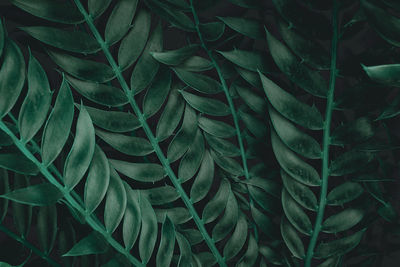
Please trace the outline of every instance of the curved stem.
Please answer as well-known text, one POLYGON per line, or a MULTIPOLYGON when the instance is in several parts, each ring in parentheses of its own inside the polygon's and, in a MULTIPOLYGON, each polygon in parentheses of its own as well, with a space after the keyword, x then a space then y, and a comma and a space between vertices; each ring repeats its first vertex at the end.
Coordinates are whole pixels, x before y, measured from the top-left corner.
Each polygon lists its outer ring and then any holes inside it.
POLYGON ((71 194, 70 191, 57 181, 57 180, 44 164, 43 164, 29 151, 24 143, 16 137, 12 131, 0 120, 0 129, 10 136, 17 148, 30 160, 37 166, 39 170, 48 181, 56 187, 63 193, 64 199, 82 215, 85 219, 88 225, 94 230, 100 233, 112 247, 122 254, 126 256, 131 263, 138 267, 145 266, 139 260, 134 257, 120 244, 112 237, 111 233, 107 232, 103 225, 102 225, 95 219, 93 214, 89 215, 86 211, 75 199, 71 194))
POLYGON ((85 20, 96 40, 99 44, 111 67, 116 75, 116 77, 125 93, 133 110, 142 126, 143 129, 163 167, 184 203, 192 216, 194 221, 202 235, 206 243, 215 257, 219 265, 224 267, 227 266, 224 259, 218 250, 213 239, 211 238, 206 229, 203 221, 198 214, 194 207, 192 202, 184 190, 177 177, 171 167, 169 161, 165 156, 158 143, 158 141, 146 121, 146 119, 135 100, 132 92, 126 82, 119 67, 113 57, 109 49, 108 45, 103 39, 94 24, 91 16, 87 12, 80 1, 81 0, 74 0, 75 3, 82 15, 84 16, 85 20))
POLYGON ((323 132, 323 144, 322 167, 322 182, 320 196, 320 200, 314 227, 306 255, 305 262, 305 267, 310 267, 314 253, 314 251, 321 228, 325 210, 329 175, 329 164, 330 134, 331 123, 334 106, 334 95, 337 72, 336 66, 337 64, 337 50, 339 34, 338 25, 338 18, 339 4, 337 0, 335 0, 334 3, 332 19, 333 31, 331 50, 331 67, 329 88, 327 98, 327 102, 323 132))
POLYGON ((57 267, 61 267, 61 265, 56 262, 47 255, 48 254, 44 252, 39 249, 24 238, 14 233, 10 230, 4 226, 0 224, 0 231, 1 231, 13 239, 17 241, 27 248, 29 249, 36 254, 46 261, 52 266, 57 267))
MULTIPOLYGON (((221 69, 214 57, 211 51, 207 46, 199 27, 200 22, 196 11, 193 4, 193 0, 190 0, 190 4, 192 13, 194 18, 196 31, 201 43, 201 45, 206 52, 212 63, 217 73, 222 85, 222 87, 229 105, 233 120, 238 141, 242 162, 244 173, 245 179, 250 179, 247 162, 246 152, 244 146, 243 139, 240 128, 238 116, 231 96, 225 79, 223 76, 221 69)), ((256 240, 258 235, 257 232, 257 228, 255 225, 254 230, 256 240)), ((250 204, 253 204, 253 200, 250 196, 250 204)))

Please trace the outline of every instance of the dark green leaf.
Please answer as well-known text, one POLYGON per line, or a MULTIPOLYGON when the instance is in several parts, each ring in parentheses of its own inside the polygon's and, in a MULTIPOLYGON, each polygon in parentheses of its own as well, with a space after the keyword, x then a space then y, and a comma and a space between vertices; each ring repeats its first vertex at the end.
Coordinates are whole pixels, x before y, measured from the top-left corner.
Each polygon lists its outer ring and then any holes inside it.
POLYGON ((178 68, 174 68, 174 70, 177 76, 186 84, 196 90, 202 93, 209 94, 215 94, 221 92, 222 88, 220 83, 213 79, 207 76, 202 74, 194 73, 178 68))
POLYGON ((217 165, 221 168, 227 172, 236 176, 240 176, 243 175, 243 169, 241 165, 241 164, 234 159, 233 158, 225 157, 211 150, 211 155, 217 165))
POLYGON ((257 21, 252 19, 233 17, 217 17, 221 20, 229 27, 238 32, 249 37, 256 39, 263 39, 265 35, 264 33, 263 26, 260 22, 257 21))
POLYGON ((213 221, 222 213, 225 208, 229 195, 231 191, 230 183, 226 180, 224 178, 221 182, 221 183, 217 192, 212 199, 207 204, 203 210, 202 217, 205 223, 208 223, 213 221))
POLYGON ((294 200, 287 191, 286 189, 283 189, 282 194, 282 205, 286 216, 290 222, 297 230, 306 235, 311 235, 312 231, 312 225, 310 220, 306 213, 302 210, 302 209, 294 200))
POLYGON ((354 226, 361 221, 364 216, 365 212, 364 210, 355 208, 349 208, 344 210, 325 219, 322 225, 322 229, 324 232, 331 233, 335 233, 348 230, 349 229, 354 226))
POLYGON ((46 206, 40 207, 37 217, 37 225, 38 239, 40 247, 46 252, 50 252, 54 244, 56 238, 57 230, 57 210, 55 205, 50 206, 46 206))
POLYGON ((104 153, 100 147, 96 146, 93 157, 88 172, 88 174, 85 185, 84 197, 84 201, 86 209, 89 213, 93 212, 98 206, 104 198, 108 188, 110 179, 110 169, 108 161, 104 153))
POLYGON ((305 249, 302 241, 293 227, 288 221, 287 219, 283 217, 281 223, 281 231, 283 239, 285 243, 294 257, 301 259, 305 258, 305 249))
MULTIPOLYGON (((256 240, 252 234, 250 234, 246 252, 245 253, 238 264, 237 267, 242 267, 253 266, 255 263, 257 259, 258 251, 258 245, 256 240)), ((233 0, 229 0, 232 1, 234 1, 233 0)))
POLYGON ((261 115, 262 116, 264 116, 267 110, 267 101, 263 98, 261 97, 252 90, 250 88, 241 86, 235 83, 231 85, 231 89, 234 88, 234 89, 247 105, 255 112, 261 115))
POLYGON ((64 196, 63 195, 62 192, 56 188, 56 187, 49 183, 43 183, 22 188, 12 191, 0 196, 1 198, 5 198, 16 202, 33 206, 44 206, 51 205, 55 203, 64 196))
POLYGON ((63 2, 59 3, 52 0, 37 0, 33 2, 30 0, 11 0, 12 3, 27 12, 35 16, 51 21, 69 24, 77 24, 85 20, 82 15, 70 2, 63 2))
POLYGON ((34 38, 48 45, 67 51, 86 54, 94 53, 100 50, 100 46, 93 37, 84 32, 78 31, 67 31, 52 27, 38 26, 32 26, 30 27, 21 27, 21 29, 30 35, 34 38))
POLYGON ((215 41, 219 39, 224 33, 225 28, 225 24, 221 22, 210 22, 208 23, 200 24, 199 26, 200 30, 203 35, 205 40, 208 41, 215 41))
POLYGON ((224 247, 223 254, 227 261, 236 256, 240 251, 243 247, 246 241, 248 233, 248 226, 247 222, 245 218, 242 214, 240 214, 234 231, 224 247))
POLYGON ((37 166, 23 154, 18 152, 16 153, 1 153, 0 156, 0 167, 9 170, 19 173, 23 174, 32 175, 36 175, 39 171, 37 166))
POLYGON ((31 55, 28 68, 28 93, 21 107, 18 119, 21 139, 27 142, 39 131, 46 119, 51 102, 51 95, 50 86, 46 74, 38 61, 31 55))
POLYGON ((162 52, 151 52, 151 55, 158 61, 164 64, 174 66, 181 64, 184 60, 194 55, 199 49, 199 45, 194 44, 194 45, 185 46, 185 47, 174 50, 170 50, 162 52))
POLYGON ((158 229, 156 216, 153 209, 148 201, 145 196, 141 195, 140 198, 140 208, 142 216, 142 225, 139 242, 139 253, 140 257, 144 263, 147 263, 152 255, 157 238, 158 229))
POLYGON ((220 116, 226 116, 230 114, 230 110, 228 106, 224 103, 216 99, 210 98, 202 97, 189 93, 185 91, 180 91, 180 92, 184 98, 188 103, 191 106, 195 109, 201 112, 209 115, 220 116))
POLYGON ((227 236, 232 230, 236 225, 238 219, 239 209, 237 201, 232 191, 231 191, 228 198, 226 205, 224 214, 218 222, 213 229, 212 233, 212 237, 215 242, 217 242, 221 240, 227 236))
POLYGON ((155 182, 163 179, 165 175, 163 167, 161 165, 153 163, 134 163, 123 161, 110 159, 109 161, 116 170, 121 173, 137 181, 146 182, 155 182))
POLYGON ((141 9, 136 16, 131 27, 131 29, 127 35, 122 41, 119 48, 118 53, 118 62, 122 70, 124 70, 134 63, 138 58, 142 52, 145 47, 147 40, 149 36, 151 23, 151 16, 149 12, 145 9, 141 9))
POLYGON ((83 177, 89 167, 94 154, 95 146, 95 135, 94 128, 92 122, 88 113, 83 105, 81 105, 80 112, 78 119, 76 128, 76 132, 74 142, 70 151, 66 159, 64 167, 64 174, 63 181, 66 187, 71 190, 76 186, 83 177))
POLYGON ((155 77, 153 82, 150 87, 147 91, 144 99, 143 106, 143 112, 146 117, 150 117, 156 113, 160 109, 167 97, 169 93, 171 86, 172 78, 171 74, 169 70, 165 68, 160 68, 158 73, 155 77))
POLYGON ((12 40, 6 39, 4 50, 3 61, 2 65, 0 67, 0 93, 1 97, 0 102, 0 118, 6 115, 11 109, 17 100, 19 96, 24 85, 25 79, 25 62, 22 54, 20 49, 12 40))
POLYGON ((277 134, 280 138, 284 144, 297 153, 303 156, 308 158, 315 159, 321 158, 321 147, 315 139, 308 135, 304 133, 294 125, 288 120, 278 113, 274 108, 270 108, 269 111, 271 121, 277 134))
POLYGON ((202 161, 203 156, 205 149, 203 136, 200 130, 198 128, 194 139, 184 156, 180 162, 178 172, 178 177, 182 183, 192 178, 196 173, 199 168, 202 161))
POLYGON ((273 129, 271 135, 272 147, 277 160, 282 168, 292 177, 298 181, 306 185, 313 186, 317 186, 321 184, 321 180, 319 175, 317 172, 312 166, 305 162, 292 151, 289 148, 285 146, 277 135, 273 129))
POLYGON ((123 239, 125 247, 129 250, 133 247, 136 241, 140 231, 141 223, 141 214, 139 200, 139 192, 136 190, 132 190, 128 184, 124 183, 125 188, 127 197, 127 205, 124 217, 122 233, 123 233, 123 239))
POLYGON ((385 65, 381 65, 373 66, 368 67, 363 65, 362 66, 364 70, 370 78, 371 79, 376 82, 381 83, 388 86, 393 86, 400 87, 400 77, 399 79, 400 71, 400 64, 389 64, 385 65))
POLYGON ((358 245, 362 238, 365 231, 365 229, 355 233, 352 235, 333 241, 326 243, 322 243, 318 245, 315 251, 314 257, 318 259, 322 258, 326 258, 338 255, 341 255, 346 253, 351 250, 358 245))
POLYGON ((221 138, 226 138, 234 136, 236 133, 235 128, 234 128, 230 125, 224 122, 210 119, 206 117, 202 116, 198 118, 198 124, 201 129, 211 135, 221 138))
POLYGON ((337 145, 342 145, 362 142, 373 136, 375 134, 374 127, 371 120, 365 117, 362 117, 356 120, 345 124, 338 127, 331 133, 332 139, 331 143, 337 145))
POLYGON ((214 162, 208 150, 207 149, 204 153, 204 154, 200 168, 198 173, 193 183, 190 193, 191 200, 195 203, 199 201, 205 197, 211 188, 214 176, 214 162))
POLYGON ((355 199, 359 197, 364 191, 363 187, 358 183, 352 182, 346 182, 342 184, 338 186, 337 186, 330 191, 327 197, 327 201, 328 205, 342 205, 355 199))
POLYGON ((88 0, 88 7, 90 15, 96 18, 102 14, 109 6, 111 4, 112 0, 88 0))
POLYGON ((280 113, 285 117, 290 120, 304 127, 314 130, 319 130, 323 128, 323 121, 321 113, 317 110, 315 106, 311 107, 303 103, 298 100, 292 95, 288 93, 282 89, 273 82, 264 76, 265 75, 260 74, 260 75, 264 90, 272 106, 280 113))
POLYGON ((119 41, 127 32, 131 25, 132 20, 135 14, 138 2, 138 0, 119 0, 113 9, 112 13, 110 15, 105 28, 105 40, 108 44, 112 44, 119 41))
POLYGON ((81 94, 90 100, 96 103, 107 106, 111 107, 115 107, 124 105, 128 103, 128 99, 122 90, 118 88, 111 86, 98 83, 82 81, 68 76, 67 78, 72 87, 74 88, 81 94))
POLYGON ((166 186, 156 187, 144 190, 141 191, 142 196, 146 197, 147 200, 153 205, 161 205, 165 204, 170 203, 178 199, 179 199, 180 196, 175 188, 171 186, 165 185, 166 186))
POLYGON ((169 218, 170 217, 166 216, 162 226, 160 243, 156 258, 156 266, 162 267, 165 266, 170 266, 174 250, 175 244, 175 229, 173 224, 169 218))
POLYGON ((119 151, 125 154, 135 156, 144 156, 149 154, 153 152, 153 148, 151 144, 147 140, 143 138, 111 133, 96 129, 96 134, 107 143, 114 148, 119 151))
POLYGON ((308 67, 301 63, 301 61, 283 44, 268 32, 267 33, 267 39, 269 48, 272 56, 275 62, 279 68, 289 79, 309 93, 319 97, 326 97, 328 89, 327 84, 323 77, 317 72, 308 68, 308 67))
POLYGON ((369 162, 373 159, 373 154, 364 152, 354 151, 349 151, 339 156, 334 160, 333 161, 330 166, 330 175, 335 176, 340 176, 353 173, 361 169, 362 168, 369 162))
POLYGON ((202 57, 198 56, 192 56, 183 61, 180 65, 178 65, 179 68, 187 71, 196 72, 200 72, 209 70, 213 68, 213 66, 212 62, 202 57))
POLYGON ((116 229, 121 221, 124 215, 127 205, 127 197, 124 185, 121 179, 112 167, 110 170, 110 174, 111 180, 110 178, 109 186, 107 192, 105 205, 104 212, 104 224, 106 229, 109 233, 113 233, 116 229))
POLYGON ((215 137, 206 133, 203 134, 206 138, 207 142, 210 147, 221 155, 223 156, 232 157, 238 156, 240 155, 240 151, 238 147, 229 141, 226 140, 221 138, 215 137))
POLYGON ((96 232, 92 232, 91 234, 82 239, 77 243, 66 253, 62 256, 78 256, 94 254, 100 254, 105 253, 108 247, 107 244, 103 238, 100 234, 96 232))
POLYGON ((235 49, 231 51, 222 52, 224 51, 219 51, 220 54, 228 60, 244 69, 249 70, 255 72, 258 70, 263 73, 267 73, 271 70, 270 63, 268 63, 266 59, 267 57, 266 55, 256 51, 249 51, 243 50, 235 49))

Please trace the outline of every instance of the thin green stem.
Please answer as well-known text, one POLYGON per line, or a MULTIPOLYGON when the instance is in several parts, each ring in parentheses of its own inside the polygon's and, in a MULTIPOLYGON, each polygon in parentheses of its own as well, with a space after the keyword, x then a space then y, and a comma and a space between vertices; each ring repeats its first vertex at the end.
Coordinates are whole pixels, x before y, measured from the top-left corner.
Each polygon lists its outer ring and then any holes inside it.
POLYGON ((121 70, 114 59, 110 51, 107 43, 103 39, 94 24, 91 16, 87 12, 79 0, 74 0, 78 9, 84 17, 93 35, 99 44, 111 67, 116 75, 116 77, 125 93, 133 110, 142 126, 142 127, 163 167, 184 203, 188 209, 192 217, 204 239, 220 266, 227 266, 223 258, 217 248, 213 239, 211 238, 206 229, 203 221, 199 216, 194 207, 192 202, 184 190, 177 177, 171 167, 169 161, 165 156, 159 145, 156 137, 155 137, 146 121, 146 119, 135 100, 132 91, 127 84, 122 74, 121 70))
POLYGON ((339 34, 338 25, 338 18, 339 4, 337 0, 335 0, 334 3, 332 19, 333 31, 331 50, 331 65, 330 80, 327 98, 327 102, 323 132, 323 138, 322 171, 322 181, 319 204, 316 218, 313 231, 307 251, 305 261, 305 267, 310 267, 314 254, 315 247, 320 233, 324 216, 328 186, 329 172, 329 153, 331 141, 330 133, 333 109, 334 109, 334 95, 337 73, 337 51, 339 34))
MULTIPOLYGON (((206 52, 212 63, 216 71, 221 82, 222 87, 229 105, 233 120, 238 141, 242 162, 244 173, 245 179, 250 179, 247 162, 246 152, 244 147, 243 138, 241 133, 239 121, 235 106, 231 96, 225 79, 223 76, 222 71, 220 67, 214 57, 211 50, 207 46, 199 27, 200 22, 192 0, 190 0, 191 9, 195 24, 196 31, 201 43, 201 45, 206 52)), ((257 240, 258 235, 256 226, 254 226, 254 233, 257 240)), ((253 200, 250 196, 250 204, 253 204, 253 200)))
POLYGON ((94 230, 100 233, 112 247, 122 254, 126 256, 131 263, 138 267, 145 266, 145 264, 142 264, 139 260, 134 257, 112 237, 111 233, 107 232, 103 225, 99 224, 99 222, 95 219, 93 214, 89 215, 86 211, 75 199, 71 194, 70 191, 57 181, 57 180, 44 164, 41 163, 27 148, 24 142, 18 139, 10 129, 6 126, 4 122, 0 120, 0 129, 10 136, 17 148, 30 160, 37 166, 39 170, 47 180, 62 192, 65 200, 76 210, 84 217, 88 225, 94 230))
POLYGON ((29 249, 36 254, 46 261, 52 266, 57 267, 61 267, 61 265, 56 262, 48 256, 48 254, 42 251, 24 238, 14 233, 3 225, 0 224, 0 231, 1 231, 13 239, 17 241, 23 245, 25 247, 29 249))

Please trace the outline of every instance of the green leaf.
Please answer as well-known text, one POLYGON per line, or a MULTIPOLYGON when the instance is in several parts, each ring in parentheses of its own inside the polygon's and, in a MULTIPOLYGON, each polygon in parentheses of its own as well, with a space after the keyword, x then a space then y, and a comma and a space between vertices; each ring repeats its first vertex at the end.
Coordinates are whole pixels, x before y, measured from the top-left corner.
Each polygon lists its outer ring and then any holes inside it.
POLYGON ((301 259, 305 258, 305 249, 302 241, 293 227, 288 221, 285 217, 283 217, 281 222, 281 226, 280 226, 283 239, 286 245, 294 257, 301 259))
POLYGON ((318 205, 317 199, 314 193, 306 186, 298 182, 287 174, 285 171, 281 170, 281 177, 285 188, 294 200, 296 200, 300 205, 309 210, 316 211, 317 211, 318 205))
POLYGON ((171 136, 181 120, 185 105, 185 104, 178 90, 172 89, 169 95, 168 100, 160 117, 157 124, 156 132, 156 136, 158 140, 162 141, 171 136))
POLYGON ((128 103, 128 99, 122 90, 118 88, 98 83, 82 81, 69 76, 66 77, 68 81, 74 89, 75 89, 82 95, 88 99, 98 104, 110 107, 116 107, 124 105, 128 103))
POLYGON ((224 214, 218 222, 213 229, 212 233, 212 237, 215 242, 217 242, 225 238, 232 230, 236 225, 238 219, 239 209, 237 201, 232 191, 231 191, 228 198, 226 205, 224 214))
POLYGON ((359 197, 364 191, 363 187, 358 183, 352 182, 346 182, 344 183, 339 185, 332 189, 327 196, 327 201, 328 205, 342 205, 355 199, 359 197))
POLYGON ((244 216, 240 213, 235 229, 224 247, 223 252, 223 254, 227 261, 228 261, 237 255, 241 250, 245 244, 247 238, 248 232, 248 225, 246 220, 244 216))
POLYGON ((326 243, 322 243, 318 245, 315 251, 314 257, 318 259, 331 257, 333 256, 342 255, 350 251, 358 245, 362 238, 365 231, 365 229, 364 229, 357 232, 352 235, 336 240, 326 243))
POLYGON ((136 12, 137 5, 139 0, 122 0, 118 1, 110 15, 107 22, 105 29, 105 40, 108 44, 112 44, 119 41, 128 31, 131 25, 132 20, 136 12))
POLYGON ((16 202, 33 206, 44 206, 51 205, 55 203, 63 197, 63 194, 56 187, 51 184, 47 183, 43 183, 22 188, 9 192, 0 196, 2 198, 8 199, 16 202))
POLYGON ((251 114, 248 113, 240 109, 238 114, 240 118, 243 122, 248 130, 256 137, 260 139, 266 138, 268 129, 266 123, 260 120, 251 114))
MULTIPOLYGON (((246 252, 245 253, 238 264, 237 267, 242 267, 253 266, 255 263, 257 259, 258 253, 258 245, 256 240, 252 234, 250 234, 249 237, 247 248, 246 252)), ((232 1, 234 1, 233 0, 229 0, 232 1)))
POLYGON ((205 75, 201 74, 194 73, 178 68, 174 68, 173 70, 179 78, 180 79, 186 84, 199 92, 207 94, 215 94, 221 92, 222 90, 221 84, 215 80, 205 75))
POLYGON ((269 108, 269 113, 271 120, 273 126, 277 134, 280 138, 284 144, 297 153, 307 158, 316 159, 321 158, 321 148, 319 144, 315 139, 308 135, 304 133, 294 125, 288 120, 281 115, 273 108, 269 108))
POLYGON ((285 146, 277 135, 273 129, 271 132, 271 137, 272 147, 277 160, 281 167, 294 179, 306 185, 313 186, 318 186, 322 183, 319 175, 315 169, 312 166, 305 162, 292 151, 287 147, 285 146))
POLYGON ((231 89, 234 89, 247 105, 255 112, 263 116, 264 116, 267 110, 267 104, 264 98, 261 97, 252 90, 250 88, 241 86, 236 83, 232 84, 231 89))
POLYGON ((92 232, 92 233, 82 239, 77 243, 66 253, 62 256, 72 256, 70 257, 96 254, 101 254, 106 252, 108 247, 102 236, 100 236, 100 234, 96 232, 92 232))
POLYGON ((308 67, 301 63, 301 61, 283 44, 268 32, 267 33, 267 39, 270 52, 275 62, 281 71, 292 81, 297 85, 306 91, 315 96, 320 97, 326 97, 328 89, 327 83, 321 75, 317 72, 308 68, 308 67))
POLYGON ((185 13, 178 10, 160 1, 154 0, 145 0, 145 3, 149 8, 153 12, 157 14, 162 18, 169 22, 170 23, 174 26, 185 31, 193 32, 195 29, 194 23, 192 21, 185 13))
POLYGON ((189 93, 185 91, 180 91, 180 92, 185 100, 187 101, 190 106, 199 111, 206 114, 216 116, 226 116, 230 114, 231 113, 229 107, 224 103, 216 99, 210 98, 202 97, 189 93))
POLYGON ((54 51, 47 51, 52 60, 61 68, 66 72, 76 78, 86 81, 90 81, 94 82, 103 83, 114 79, 115 74, 111 67, 105 64, 90 60, 83 59, 66 54, 59 53, 54 51))
POLYGON ((353 173, 359 170, 365 166, 369 162, 373 159, 373 154, 364 152, 356 151, 349 151, 339 156, 334 160, 332 162, 330 166, 330 176, 340 176, 353 173))
POLYGON ((371 120, 365 117, 361 117, 354 121, 345 124, 338 127, 332 132, 331 137, 331 143, 337 145, 342 145, 363 142, 371 137, 375 134, 374 127, 371 120))
POLYGON ((300 125, 309 129, 315 130, 319 130, 323 128, 323 121, 321 113, 317 110, 315 106, 311 107, 303 103, 298 100, 292 95, 286 92, 273 82, 264 76, 265 75, 260 74, 261 79, 264 90, 272 106, 281 114, 288 119, 300 125))
MULTIPOLYGON (((28 236, 32 221, 32 207, 24 204, 19 203, 15 201, 11 201, 13 214, 12 212, 14 224, 17 231, 21 236, 28 236)), ((15 173, 13 181, 13 190, 26 189, 30 185, 29 181, 27 176, 15 173)))
POLYGON ((184 60, 194 55, 199 49, 199 45, 195 44, 191 45, 190 45, 174 50, 170 50, 162 52, 151 52, 151 55, 158 61, 162 63, 167 65, 174 66, 181 64, 184 60))
POLYGON ((191 188, 190 195, 190 197, 193 203, 199 202, 202 199, 206 196, 210 189, 211 188, 214 176, 214 162, 208 150, 206 150, 203 157, 202 162, 200 166, 199 171, 195 179, 191 188))
POLYGON ((203 35, 205 40, 210 42, 217 41, 224 33, 225 28, 225 24, 221 22, 208 22, 210 23, 205 23, 199 24, 200 31, 203 35))
POLYGON ((251 38, 258 39, 263 39, 265 36, 262 24, 258 21, 251 19, 235 17, 218 17, 220 20, 224 22, 227 26, 240 33, 251 38))
POLYGON ((143 103, 143 112, 146 117, 150 117, 156 113, 160 109, 167 97, 169 93, 171 86, 172 78, 171 74, 169 70, 165 68, 160 68, 159 71, 150 87, 147 91, 143 103))
POLYGON ((262 212, 253 205, 250 205, 251 211, 251 215, 256 225, 259 229, 261 231, 271 238, 273 240, 274 240, 278 239, 277 230, 273 221, 271 217, 268 216, 262 212))
POLYGON ((184 156, 180 162, 178 170, 178 177, 182 183, 192 178, 196 173, 199 168, 202 161, 203 155, 205 150, 204 141, 203 135, 198 128, 194 139, 184 156))
POLYGON ((122 39, 118 52, 118 62, 122 70, 124 70, 133 64, 137 60, 144 49, 146 45, 149 36, 151 24, 151 15, 146 9, 142 8, 135 17, 131 29, 127 35, 122 39))
POLYGON ((156 216, 152 207, 148 200, 144 196, 140 196, 140 206, 142 217, 142 225, 139 242, 139 253, 140 257, 145 264, 148 262, 153 252, 154 248, 157 238, 158 229, 156 216))
POLYGON ((88 0, 88 6, 89 14, 94 18, 96 18, 103 14, 106 9, 108 8, 112 1, 113 0, 88 0))
POLYGON ((159 247, 156 258, 156 266, 160 266, 161 267, 166 266, 170 266, 174 250, 175 244, 175 228, 168 216, 166 216, 162 226, 161 235, 161 239, 159 247))
POLYGON ((0 156, 0 167, 9 170, 13 171, 17 173, 25 174, 30 175, 36 175, 39 171, 36 165, 24 155, 21 153, 18 152, 14 153, 1 153, 0 156))
POLYGON ((228 141, 224 139, 212 136, 206 133, 204 133, 204 135, 206 139, 208 144, 213 150, 217 151, 220 155, 230 157, 240 156, 240 151, 238 147, 229 141, 228 141))
POLYGON ((189 106, 186 106, 185 113, 181 129, 178 132, 168 146, 167 157, 171 163, 182 157, 187 150, 194 139, 196 134, 197 126, 197 115, 193 109, 189 106))
POLYGON ((400 30, 400 19, 397 17, 390 14, 390 13, 378 6, 373 4, 370 0, 362 0, 361 4, 369 22, 376 32, 385 40, 391 44, 400 47, 400 40, 399 36, 400 30))
POLYGON ((215 193, 214 197, 207 203, 203 210, 202 217, 205 223, 209 223, 213 221, 222 213, 225 208, 229 195, 231 191, 230 183, 225 179, 223 179, 218 189, 217 193, 215 193))
POLYGON ((287 218, 294 227, 300 232, 306 235, 310 236, 312 232, 313 228, 313 227, 309 218, 307 215, 298 204, 294 200, 290 195, 286 189, 283 189, 282 194, 282 203, 283 209, 287 218))
POLYGON ((388 86, 393 86, 400 87, 400 79, 398 78, 400 74, 400 64, 386 64, 388 65, 384 65, 372 66, 368 67, 363 65, 362 66, 367 75, 374 81, 388 86))
POLYGON ((295 54, 307 63, 312 67, 321 70, 326 70, 330 68, 330 60, 328 52, 318 43, 311 39, 304 36, 294 29, 289 26, 284 20, 280 19, 278 24, 281 35, 283 39, 295 54))
POLYGON ((186 238, 178 232, 177 231, 176 236, 177 241, 180 249, 180 254, 179 259, 177 267, 181 267, 190 266, 192 261, 192 253, 190 245, 186 238))
POLYGON ((179 199, 180 196, 175 187, 166 185, 164 186, 156 187, 148 189, 142 190, 141 191, 142 196, 146 197, 146 198, 150 203, 152 205, 161 205, 165 204, 170 203, 178 199, 179 199))
POLYGON ((50 206, 46 206, 40 207, 37 217, 37 226, 38 238, 39 244, 42 250, 46 252, 50 252, 53 247, 56 238, 57 230, 57 210, 55 205, 50 206))
POLYGON ((136 190, 132 190, 128 184, 124 183, 125 188, 127 197, 127 205, 124 217, 122 233, 123 235, 123 239, 125 247, 129 250, 133 247, 136 241, 140 231, 141 223, 141 214, 139 200, 139 192, 136 190))
POLYGON ((141 127, 140 123, 136 116, 130 113, 123 112, 117 111, 107 111, 87 106, 86 108, 92 120, 95 125, 109 131, 117 133, 129 132, 141 127))
POLYGON ((47 166, 51 164, 56 158, 61 151, 68 138, 73 119, 74 112, 73 99, 71 91, 65 79, 63 79, 54 107, 46 123, 43 134, 42 139, 42 144, 41 151, 42 159, 43 163, 47 166))
POLYGON ((111 146, 117 150, 125 154, 133 156, 144 156, 149 154, 153 152, 153 148, 151 144, 145 139, 140 137, 134 137, 120 134, 116 134, 107 132, 97 129, 96 130, 96 134, 103 140, 111 146))
POLYGON ((326 232, 327 233, 335 233, 345 231, 349 229, 359 223, 362 219, 364 217, 365 211, 361 209, 353 208, 348 208, 344 210, 327 218, 323 223, 322 226, 322 231, 326 232))
POLYGON ((251 198, 263 209, 268 212, 272 214, 280 214, 281 212, 281 205, 278 199, 276 198, 271 194, 266 194, 266 192, 262 188, 255 186, 248 186, 248 191, 250 195, 251 198))
POLYGON ((21 29, 34 38, 46 44, 66 51, 85 54, 95 53, 101 49, 99 45, 93 37, 84 32, 80 31, 67 31, 52 27, 38 26, 32 26, 28 27, 21 27, 21 29))
POLYGON ((84 19, 82 15, 75 6, 68 2, 63 2, 59 3, 52 0, 38 0, 34 2, 27 0, 11 0, 12 3, 23 10, 37 17, 56 22, 70 24, 76 24, 81 23, 84 19))
POLYGON ((95 135, 94 128, 92 122, 88 113, 83 105, 81 105, 80 112, 78 119, 76 128, 76 132, 74 142, 70 151, 66 159, 64 167, 64 174, 63 181, 66 187, 71 190, 76 186, 83 177, 89 167, 94 154, 95 146, 95 135))
POLYGON ((121 179, 112 167, 110 173, 111 180, 110 178, 109 186, 107 192, 105 205, 104 212, 104 224, 107 232, 112 233, 116 230, 124 215, 127 205, 127 197, 124 185, 121 180, 121 179))
POLYGON ((180 65, 176 66, 179 67, 179 68, 187 71, 196 72, 201 72, 209 70, 213 68, 213 66, 212 62, 207 59, 204 58, 199 56, 192 56, 183 61, 180 65))
POLYGON ((144 182, 154 182, 162 180, 165 176, 163 167, 161 165, 153 163, 134 163, 123 161, 110 159, 109 161, 116 170, 121 173, 137 181, 144 182))
MULTIPOLYGON (((0 192, 1 194, 5 194, 9 192, 10 188, 9 181, 9 177, 8 172, 4 169, 0 169, 0 192)), ((8 206, 9 201, 6 199, 2 199, 4 200, 0 200, 0 222, 2 222, 7 214, 8 206)))
POLYGON ((210 119, 206 117, 202 116, 201 115, 198 119, 198 126, 205 132, 211 135, 221 138, 228 138, 233 136, 236 134, 236 130, 230 125, 224 122, 210 119))
POLYGON ((109 185, 110 177, 110 169, 108 161, 104 153, 99 146, 96 146, 95 149, 92 161, 91 161, 85 185, 84 196, 84 201, 86 210, 91 213, 98 207, 105 196, 107 189, 109 185))
POLYGON ((229 173, 235 176, 239 176, 243 175, 243 169, 241 165, 235 159, 227 157, 225 157, 211 150, 211 155, 217 165, 224 170, 229 173))
POLYGON ((6 39, 4 50, 3 61, 2 65, 0 67, 0 93, 1 97, 0 102, 0 118, 6 115, 11 109, 16 102, 19 96, 24 85, 25 79, 25 62, 21 51, 18 47, 12 40, 6 39))
POLYGON ((218 51, 218 53, 228 60, 244 69, 255 72, 258 70, 263 73, 268 73, 271 69, 271 63, 267 62, 267 55, 261 53, 257 51, 250 51, 235 49, 231 51, 218 51))
POLYGON ((136 94, 143 90, 150 84, 157 72, 159 67, 159 63, 151 56, 150 52, 158 52, 162 50, 163 45, 161 24, 158 23, 149 38, 142 54, 135 66, 131 76, 130 84, 132 92, 136 94))
POLYGON ((27 142, 39 131, 46 119, 51 102, 51 95, 50 86, 46 74, 38 61, 31 55, 28 68, 28 93, 21 107, 18 119, 21 139, 25 142, 27 142))

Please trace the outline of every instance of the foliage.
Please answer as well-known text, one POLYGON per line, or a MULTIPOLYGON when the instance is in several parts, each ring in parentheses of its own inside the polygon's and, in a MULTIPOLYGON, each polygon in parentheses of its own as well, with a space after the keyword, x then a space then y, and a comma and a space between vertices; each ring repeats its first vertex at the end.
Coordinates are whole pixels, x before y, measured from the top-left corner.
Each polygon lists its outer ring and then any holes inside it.
POLYGON ((399 233, 396 198, 398 145, 396 126, 400 100, 399 87, 400 6, 392 0, 301 1, 297 0, 163 0, 10 0, 1 2, 0 45, 0 229, 7 237, 1 244, 16 244, 3 251, 0 265, 108 266, 385 266, 400 243, 390 235, 399 233))

